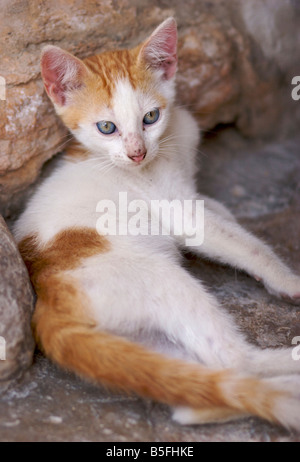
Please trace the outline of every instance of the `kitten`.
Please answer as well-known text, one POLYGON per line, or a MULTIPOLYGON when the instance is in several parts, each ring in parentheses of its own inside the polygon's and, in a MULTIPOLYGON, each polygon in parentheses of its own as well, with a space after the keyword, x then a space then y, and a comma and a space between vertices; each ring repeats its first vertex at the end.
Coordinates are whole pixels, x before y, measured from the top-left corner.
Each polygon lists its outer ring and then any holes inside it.
MULTIPOLYGON (((296 303, 300 303, 300 278, 292 273, 270 248, 239 225, 229 211, 218 202, 198 194, 195 185, 195 156, 199 138, 198 127, 190 114, 175 105, 175 77, 177 65, 177 29, 175 19, 169 18, 160 25, 147 40, 134 49, 108 52, 82 60, 55 46, 44 48, 41 61, 42 74, 46 90, 58 114, 77 140, 68 149, 61 163, 39 188, 16 223, 14 232, 37 294, 37 301, 33 322, 33 329, 38 343, 47 356, 60 365, 92 381, 166 403, 174 408, 173 419, 184 424, 224 421, 250 414, 300 430, 300 362, 293 361, 290 348, 261 350, 247 343, 228 315, 200 283, 181 266, 180 249, 186 245, 195 215, 194 209, 187 215, 191 227, 175 233, 176 221, 170 233, 107 233, 103 221, 99 221, 99 201, 104 200, 117 204, 121 193, 126 192, 128 201, 138 200, 141 222, 147 218, 152 200, 205 200, 203 244, 192 247, 196 253, 243 270, 261 281, 269 292, 296 303)), ((120 209, 117 220, 122 230, 126 229, 127 218, 120 209)))

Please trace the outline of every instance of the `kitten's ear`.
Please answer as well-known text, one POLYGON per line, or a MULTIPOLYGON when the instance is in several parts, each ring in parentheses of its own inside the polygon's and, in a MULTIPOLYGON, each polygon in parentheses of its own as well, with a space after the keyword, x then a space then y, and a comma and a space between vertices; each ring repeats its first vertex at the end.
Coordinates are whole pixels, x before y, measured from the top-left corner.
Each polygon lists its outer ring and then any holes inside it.
POLYGON ((80 88, 83 84, 83 79, 87 72, 87 69, 82 61, 71 54, 58 47, 49 45, 44 48, 41 57, 41 71, 46 91, 54 104, 61 106, 67 105, 67 94, 72 90, 80 88))
POLYGON ((142 47, 138 56, 144 60, 149 68, 155 69, 159 69, 163 71, 163 76, 167 81, 175 75, 177 67, 177 25, 174 18, 170 17, 161 24, 152 34, 142 47))

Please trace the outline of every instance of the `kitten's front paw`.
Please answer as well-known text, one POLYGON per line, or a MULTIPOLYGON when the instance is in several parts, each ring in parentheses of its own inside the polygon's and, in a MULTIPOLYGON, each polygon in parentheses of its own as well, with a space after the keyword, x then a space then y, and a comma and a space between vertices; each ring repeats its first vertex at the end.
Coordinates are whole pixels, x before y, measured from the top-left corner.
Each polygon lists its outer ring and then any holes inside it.
POLYGON ((269 293, 289 303, 296 305, 300 305, 300 277, 293 275, 286 278, 282 278, 282 281, 276 286, 271 286, 265 283, 265 286, 269 293))

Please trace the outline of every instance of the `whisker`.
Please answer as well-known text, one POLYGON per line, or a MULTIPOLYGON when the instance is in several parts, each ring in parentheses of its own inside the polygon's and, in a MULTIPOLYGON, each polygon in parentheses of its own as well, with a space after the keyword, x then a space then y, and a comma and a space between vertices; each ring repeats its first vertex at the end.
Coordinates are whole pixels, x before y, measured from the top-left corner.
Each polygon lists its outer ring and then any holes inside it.
POLYGON ((57 152, 60 152, 63 148, 64 147, 72 140, 73 136, 71 136, 71 137, 65 140, 62 144, 57 147, 57 152))

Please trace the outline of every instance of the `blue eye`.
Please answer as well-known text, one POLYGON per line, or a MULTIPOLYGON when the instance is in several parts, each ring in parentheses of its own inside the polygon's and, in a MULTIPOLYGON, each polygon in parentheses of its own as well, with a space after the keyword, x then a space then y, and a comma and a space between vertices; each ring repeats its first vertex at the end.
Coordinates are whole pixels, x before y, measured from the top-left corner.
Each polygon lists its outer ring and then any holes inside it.
POLYGON ((109 121, 102 121, 97 123, 96 123, 98 130, 102 133, 106 135, 108 135, 113 133, 116 131, 116 127, 115 124, 109 121))
POLYGON ((160 115, 159 109, 157 109, 155 108, 145 114, 143 121, 143 123, 147 125, 152 124, 154 124, 158 119, 160 115))

